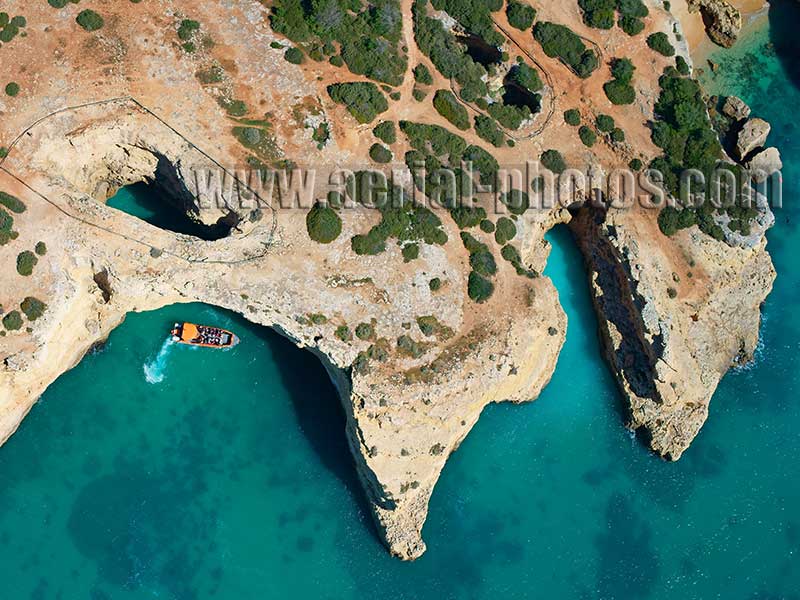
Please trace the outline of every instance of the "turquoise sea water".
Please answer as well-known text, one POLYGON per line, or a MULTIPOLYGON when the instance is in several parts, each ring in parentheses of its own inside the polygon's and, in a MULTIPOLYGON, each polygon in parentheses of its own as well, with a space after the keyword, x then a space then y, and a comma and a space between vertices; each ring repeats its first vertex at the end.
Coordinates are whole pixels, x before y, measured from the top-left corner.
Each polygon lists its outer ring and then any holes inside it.
POLYGON ((765 308, 762 348, 754 365, 727 375, 712 402, 710 419, 691 449, 675 465, 652 458, 621 426, 619 395, 601 358, 581 259, 563 229, 549 235, 555 246, 548 268, 570 319, 567 340, 552 382, 534 404, 489 406, 471 434, 449 461, 433 496, 424 533, 429 551, 412 565, 389 558, 377 538, 343 438, 343 416, 334 391, 318 361, 266 329, 253 327, 234 315, 203 305, 175 306, 153 313, 132 315, 112 334, 105 349, 86 358, 50 388, 0 454, 0 598, 145 598, 218 599, 279 598, 671 598, 774 599, 800 597, 799 378, 797 368, 800 323, 793 312, 800 292, 798 182, 800 159, 795 110, 800 94, 776 52, 800 54, 786 23, 800 23, 789 1, 774 4, 772 28, 753 31, 731 54, 716 57, 728 74, 727 81, 708 81, 709 87, 740 93, 773 127, 772 140, 784 153, 786 202, 768 239, 779 277, 765 308), (243 344, 227 352, 207 352, 164 344, 165 330, 177 319, 218 323, 238 331, 243 344))

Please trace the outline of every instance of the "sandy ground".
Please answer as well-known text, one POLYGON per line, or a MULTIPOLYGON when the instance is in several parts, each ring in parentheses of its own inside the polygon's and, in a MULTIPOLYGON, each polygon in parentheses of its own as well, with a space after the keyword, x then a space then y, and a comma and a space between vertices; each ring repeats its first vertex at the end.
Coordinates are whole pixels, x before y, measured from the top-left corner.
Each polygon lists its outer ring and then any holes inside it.
MULTIPOLYGON (((706 34, 700 13, 689 14, 687 0, 674 0, 671 5, 673 14, 680 20, 695 63, 699 66, 705 61, 705 57, 717 47, 706 34)), ((756 18, 769 7, 767 0, 727 0, 734 6, 741 11, 745 26, 749 20, 756 18)))

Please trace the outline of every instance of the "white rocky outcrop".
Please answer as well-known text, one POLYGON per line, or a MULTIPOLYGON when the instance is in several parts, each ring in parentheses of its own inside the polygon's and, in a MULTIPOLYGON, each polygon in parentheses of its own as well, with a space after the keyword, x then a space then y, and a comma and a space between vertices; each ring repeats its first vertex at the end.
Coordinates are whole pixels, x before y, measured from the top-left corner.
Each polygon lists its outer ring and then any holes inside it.
POLYGON ((771 129, 770 123, 760 118, 753 118, 746 122, 737 136, 736 151, 739 159, 743 160, 753 151, 765 145, 771 129))
POLYGON ((783 166, 779 150, 773 146, 759 152, 752 157, 747 164, 747 168, 758 183, 762 182, 775 173, 781 170, 783 166))

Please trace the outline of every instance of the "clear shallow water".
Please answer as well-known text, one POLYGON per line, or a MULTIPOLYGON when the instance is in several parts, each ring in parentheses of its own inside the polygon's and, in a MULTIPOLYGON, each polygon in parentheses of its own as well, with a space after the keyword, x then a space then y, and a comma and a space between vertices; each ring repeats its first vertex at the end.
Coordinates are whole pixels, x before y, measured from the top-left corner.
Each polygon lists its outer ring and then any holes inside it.
MULTIPOLYGON (((547 271, 556 283, 571 323, 554 379, 537 402, 524 406, 491 406, 449 462, 434 493, 424 534, 429 550, 417 563, 405 564, 388 557, 377 539, 342 435, 343 417, 334 391, 318 361, 270 332, 250 325, 228 313, 199 304, 132 316, 112 334, 107 347, 58 380, 0 452, 0 578, 3 598, 264 598, 525 598, 797 598, 800 587, 800 487, 797 464, 800 447, 797 303, 800 283, 797 197, 800 153, 794 122, 800 96, 769 46, 769 31, 757 31, 726 58, 715 57, 729 73, 727 82, 709 82, 740 94, 774 127, 771 141, 781 148, 786 166, 785 204, 769 244, 780 277, 764 311, 763 348, 754 366, 727 375, 712 402, 710 419, 693 446, 676 465, 653 459, 620 425, 618 393, 600 357, 583 268, 565 230, 550 234, 555 246, 547 271), (212 322, 235 329, 244 343, 223 354, 168 346, 158 361, 166 330, 176 318, 212 322)), ((788 22, 782 11, 776 23, 788 22)))

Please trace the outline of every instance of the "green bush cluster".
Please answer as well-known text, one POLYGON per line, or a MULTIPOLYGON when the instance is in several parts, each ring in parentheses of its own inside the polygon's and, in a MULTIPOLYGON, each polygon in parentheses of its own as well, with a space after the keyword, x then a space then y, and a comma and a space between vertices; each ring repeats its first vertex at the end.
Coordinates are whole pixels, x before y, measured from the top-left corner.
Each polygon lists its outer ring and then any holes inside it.
POLYGON ((509 0, 507 4, 506 11, 509 23, 511 26, 523 31, 530 29, 536 16, 536 10, 531 6, 525 3, 514 0, 509 0))
POLYGON ((505 136, 497 125, 496 121, 492 118, 484 115, 476 115, 474 122, 475 130, 478 136, 498 148, 503 147, 505 140, 505 136))
POLYGON ((104 25, 104 19, 97 13, 89 8, 79 13, 76 18, 76 22, 86 31, 91 32, 101 29, 104 25))
MULTIPOLYGON (((475 62, 468 54, 464 45, 459 42, 454 34, 445 28, 439 20, 426 16, 427 0, 415 0, 413 8, 415 39, 420 50, 430 59, 441 74, 448 78, 453 79, 461 86, 460 95, 466 102, 473 102, 487 94, 488 90, 484 79, 488 73, 481 64, 475 62)), ((459 0, 449 0, 455 3, 459 0)))
POLYGON ((7 96, 13 97, 17 96, 20 90, 19 84, 15 82, 9 82, 5 87, 5 92, 7 96))
POLYGON ((26 209, 26 205, 18 198, 5 192, 0 191, 0 204, 8 209, 12 212, 18 214, 24 213, 26 209))
POLYGON ((347 325, 341 325, 336 328, 334 335, 342 341, 345 342, 351 341, 353 337, 352 333, 347 325))
POLYGON ((345 105, 350 113, 361 123, 368 123, 374 120, 379 114, 388 110, 388 102, 383 94, 375 84, 367 82, 331 84, 327 89, 330 96, 335 102, 345 105))
POLYGON ((504 127, 511 130, 517 130, 525 120, 530 118, 532 114, 530 109, 526 106, 521 106, 507 105, 501 102, 496 102, 488 105, 488 113, 504 127))
POLYGON ((20 30, 26 27, 27 23, 25 17, 20 15, 12 17, 6 12, 0 12, 0 42, 5 43, 11 42, 16 36, 20 34, 20 30))
POLYGON ((647 37, 647 44, 650 48, 666 57, 670 57, 675 55, 675 48, 672 46, 666 33, 662 32, 656 32, 647 37))
POLYGON ((564 120, 566 124, 573 126, 579 126, 581 122, 581 118, 580 113, 577 109, 569 109, 564 112, 564 120))
POLYGON ((685 76, 690 75, 691 70, 686 60, 683 56, 679 55, 676 58, 676 69, 680 75, 685 76))
POLYGON ((595 123, 598 130, 603 133, 609 133, 614 130, 615 126, 615 121, 610 115, 601 114, 596 117, 595 123))
POLYGON ((327 244, 333 242, 341 234, 342 228, 342 221, 338 214, 330 207, 318 201, 307 214, 306 219, 307 231, 310 238, 315 241, 322 244, 327 244))
POLYGON ((52 7, 60 9, 65 7, 68 3, 78 4, 81 0, 48 0, 48 4, 52 7))
POLYGON ((35 250, 34 248, 35 253, 39 256, 43 256, 47 254, 47 248, 45 243, 41 241, 35 245, 35 250))
POLYGON ((20 253, 17 258, 16 264, 17 272, 23 276, 30 276, 32 273, 34 268, 38 262, 37 256, 32 252, 27 250, 20 253))
POLYGON ((641 32, 644 28, 643 18, 648 16, 649 10, 641 0, 578 0, 579 5, 583 12, 583 21, 591 27, 609 30, 617 22, 622 30, 632 36, 641 32), (620 14, 617 20, 617 13, 620 14))
POLYGON ((47 309, 47 305, 45 303, 34 297, 26 297, 22 302, 20 306, 21 309, 29 321, 34 321, 41 317, 47 309))
MULTIPOLYGON (((696 169, 706 174, 706 180, 710 181, 715 169, 721 167, 730 168, 740 180, 743 176, 740 166, 721 164, 722 150, 718 137, 711 124, 699 84, 692 79, 680 75, 676 69, 670 68, 659 80, 661 92, 655 107, 655 114, 658 120, 653 124, 652 140, 665 153, 651 162, 650 167, 662 173, 664 177, 664 187, 675 198, 681 197, 680 178, 683 169, 696 169)), ((684 209, 665 207, 659 215, 659 226, 665 234, 670 235, 676 231, 696 223, 703 232, 716 239, 723 239, 724 233, 714 219, 715 207, 708 200, 697 207, 688 206, 688 198, 681 198, 684 209)), ((734 226, 748 229, 750 221, 757 215, 756 209, 742 207, 739 201, 723 210, 735 221, 734 226)))
POLYGON ((632 62, 626 58, 617 58, 612 61, 611 66, 611 72, 614 79, 604 84, 604 90, 606 95, 611 102, 616 105, 623 105, 632 104, 635 100, 635 91, 631 84, 635 68, 632 62))
POLYGON ((1 191, 0 192, 0 246, 7 244, 10 241, 18 237, 18 233, 13 230, 14 220, 13 216, 8 211, 12 213, 19 214, 23 213, 26 209, 25 204, 16 197, 1 191))
POLYGON ((377 163, 384 164, 390 163, 393 157, 392 152, 382 144, 376 143, 370 147, 369 154, 370 158, 377 163))
POLYGON ((489 278, 494 276, 498 270, 494 257, 486 244, 482 243, 469 233, 461 232, 461 239, 469 254, 469 261, 472 269, 468 281, 468 296, 477 303, 485 302, 492 294, 495 286, 489 278))
POLYGON ((465 107, 461 105, 455 96, 450 90, 440 89, 434 94, 433 104, 438 113, 460 130, 468 130, 470 127, 470 122, 469 115, 465 107))
POLYGON ((355 330, 355 334, 357 338, 363 341, 367 341, 373 338, 375 334, 374 326, 369 323, 360 323, 355 330))
POLYGON ((506 217, 500 217, 497 222, 494 234, 496 242, 501 246, 512 240, 516 236, 517 232, 516 226, 512 220, 506 217))
POLYGON ((289 47, 284 54, 284 59, 288 62, 292 64, 299 65, 303 63, 305 59, 303 52, 299 48, 293 47, 289 47))
POLYGON ((428 67, 424 64, 420 63, 414 68, 413 73, 416 83, 423 85, 429 85, 433 84, 433 77, 428 67))
POLYGON ((431 0, 435 10, 443 10, 461 24, 464 29, 480 37, 489 45, 498 46, 502 45, 506 39, 496 30, 490 14, 499 10, 503 7, 503 0, 431 0))
POLYGON ((442 282, 440 278, 436 277, 432 278, 429 282, 429 288, 431 292, 435 292, 442 288, 442 282))
POLYGON ((185 19, 181 21, 177 33, 179 39, 185 42, 189 40, 193 37, 194 33, 200 29, 200 24, 197 20, 185 19))
POLYGON ((380 140, 389 145, 396 143, 397 137, 395 123, 392 121, 383 121, 373 129, 373 134, 380 140))
POLYGON ((385 251, 387 240, 394 238, 401 245, 421 241, 429 244, 444 245, 447 241, 447 236, 437 215, 427 208, 410 200, 402 188, 386 184, 381 188, 380 183, 385 183, 385 179, 376 183, 374 173, 364 171, 356 173, 353 181, 349 185, 355 196, 353 200, 366 206, 376 208, 382 215, 381 221, 366 233, 354 236, 351 240, 351 245, 354 252, 360 255, 374 255, 385 251))
POLYGON ((567 165, 563 157, 560 152, 554 149, 550 149, 543 152, 540 159, 543 166, 544 166, 555 174, 561 174, 567 169, 567 165))
POLYGON ((543 89, 544 85, 540 77, 538 70, 524 63, 521 63, 514 66, 510 71, 508 76, 509 80, 517 84, 533 93, 539 92, 543 89))
POLYGON ((581 38, 564 25, 540 21, 534 26, 534 37, 540 44, 547 55, 552 58, 558 58, 567 65, 581 78, 588 78, 599 65, 598 57, 593 50, 587 49, 581 38))
POLYGON ((530 202, 528 194, 522 190, 513 189, 500 195, 500 200, 508 209, 513 215, 520 215, 527 211, 530 206, 530 202))
POLYGON ((375 0, 367 4, 354 0, 329 0, 322 2, 308 2, 304 0, 276 0, 272 8, 271 21, 273 29, 296 43, 313 45, 319 58, 324 54, 330 54, 334 42, 338 42, 341 49, 341 59, 353 73, 395 86, 401 84, 406 68, 406 57, 400 46, 402 27, 402 17, 399 0, 375 0))
POLYGON ((593 147, 597 140, 597 136, 593 130, 589 126, 584 125, 579 128, 579 137, 584 145, 588 147, 593 147))
POLYGON ((11 331, 15 331, 21 329, 23 325, 23 320, 21 315, 18 311, 14 310, 5 315, 2 320, 3 325, 6 330, 11 331))
POLYGON ((463 203, 450 209, 450 213, 457 226, 461 229, 465 229, 478 226, 487 216, 486 210, 479 206, 468 205, 463 203))

